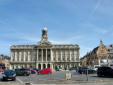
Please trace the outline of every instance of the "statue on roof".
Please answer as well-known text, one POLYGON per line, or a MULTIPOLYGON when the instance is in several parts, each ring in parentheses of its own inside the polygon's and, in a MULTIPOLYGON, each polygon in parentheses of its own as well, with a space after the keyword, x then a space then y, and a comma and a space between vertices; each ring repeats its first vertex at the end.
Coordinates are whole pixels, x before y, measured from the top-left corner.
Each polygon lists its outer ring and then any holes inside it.
POLYGON ((44 29, 42 31, 42 40, 47 41, 48 41, 47 30, 47 28, 45 26, 44 29))
POLYGON ((38 46, 51 46, 52 45, 51 42, 48 41, 47 30, 47 28, 45 26, 42 30, 42 37, 40 42, 38 42, 38 46))

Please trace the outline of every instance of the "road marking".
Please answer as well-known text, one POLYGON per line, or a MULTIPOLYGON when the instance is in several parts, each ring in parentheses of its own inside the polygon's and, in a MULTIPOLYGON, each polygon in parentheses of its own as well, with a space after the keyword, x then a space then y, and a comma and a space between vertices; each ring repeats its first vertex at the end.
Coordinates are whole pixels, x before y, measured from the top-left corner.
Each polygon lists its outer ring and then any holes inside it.
POLYGON ((16 78, 19 82, 23 84, 24 82, 18 78, 16 78))

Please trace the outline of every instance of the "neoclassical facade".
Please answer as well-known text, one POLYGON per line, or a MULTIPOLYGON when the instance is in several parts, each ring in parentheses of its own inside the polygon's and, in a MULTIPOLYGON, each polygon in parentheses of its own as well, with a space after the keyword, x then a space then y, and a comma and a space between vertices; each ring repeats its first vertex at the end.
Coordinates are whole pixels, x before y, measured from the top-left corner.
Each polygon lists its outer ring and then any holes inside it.
POLYGON ((40 41, 35 45, 15 45, 11 46, 10 51, 11 49, 11 62, 10 60, 11 67, 12 69, 19 68, 24 68, 22 67, 29 68, 40 68, 38 69, 49 68, 54 69, 59 68, 68 69, 72 67, 78 66, 80 63, 79 45, 75 44, 76 45, 70 44, 59 45, 57 44, 55 45, 48 41, 47 30, 47 28, 44 28, 42 31, 42 36, 41 41, 40 41))

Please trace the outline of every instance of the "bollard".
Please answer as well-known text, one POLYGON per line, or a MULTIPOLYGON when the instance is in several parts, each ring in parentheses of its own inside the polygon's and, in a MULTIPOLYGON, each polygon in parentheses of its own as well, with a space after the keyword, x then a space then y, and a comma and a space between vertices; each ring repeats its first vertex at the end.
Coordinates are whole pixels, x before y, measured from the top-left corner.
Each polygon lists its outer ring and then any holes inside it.
POLYGON ((72 75, 70 74, 72 73, 66 73, 65 78, 66 76, 66 80, 71 80, 72 75))

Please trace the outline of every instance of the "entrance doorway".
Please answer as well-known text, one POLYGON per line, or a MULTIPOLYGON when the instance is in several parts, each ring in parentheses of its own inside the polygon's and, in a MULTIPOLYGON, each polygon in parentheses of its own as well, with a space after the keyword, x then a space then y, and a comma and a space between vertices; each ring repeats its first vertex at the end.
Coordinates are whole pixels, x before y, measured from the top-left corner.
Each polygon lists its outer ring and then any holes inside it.
POLYGON ((41 69, 41 64, 38 64, 38 68, 41 69))
POLYGON ((47 65, 43 64, 43 68, 46 68, 46 66, 47 65))
POLYGON ((50 68, 50 64, 47 64, 47 68, 50 68))

